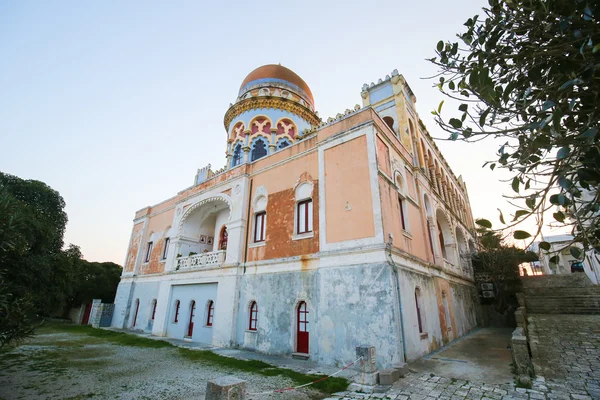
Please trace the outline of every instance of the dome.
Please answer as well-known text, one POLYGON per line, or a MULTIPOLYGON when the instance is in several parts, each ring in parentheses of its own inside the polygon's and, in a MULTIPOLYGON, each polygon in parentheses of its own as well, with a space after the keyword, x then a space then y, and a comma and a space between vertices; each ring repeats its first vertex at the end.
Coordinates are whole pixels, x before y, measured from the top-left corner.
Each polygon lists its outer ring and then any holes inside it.
POLYGON ((269 64, 257 68, 248 74, 240 86, 239 95, 241 96, 247 89, 256 85, 272 83, 286 83, 295 89, 300 89, 300 92, 306 96, 305 100, 314 106, 314 99, 311 90, 304 80, 293 71, 281 65, 269 64))

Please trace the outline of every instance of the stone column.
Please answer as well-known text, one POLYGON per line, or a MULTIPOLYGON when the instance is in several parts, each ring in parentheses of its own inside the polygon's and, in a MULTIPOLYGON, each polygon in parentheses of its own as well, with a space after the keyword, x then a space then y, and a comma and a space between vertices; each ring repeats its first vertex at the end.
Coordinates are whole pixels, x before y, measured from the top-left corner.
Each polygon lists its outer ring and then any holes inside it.
POLYGON ((250 161, 250 147, 248 146, 243 146, 242 149, 244 153, 243 159, 243 163, 251 162, 250 161))
POLYGON ((246 397, 246 389, 247 385, 246 381, 239 379, 234 376, 226 376, 210 380, 207 384, 205 400, 244 400, 246 397))

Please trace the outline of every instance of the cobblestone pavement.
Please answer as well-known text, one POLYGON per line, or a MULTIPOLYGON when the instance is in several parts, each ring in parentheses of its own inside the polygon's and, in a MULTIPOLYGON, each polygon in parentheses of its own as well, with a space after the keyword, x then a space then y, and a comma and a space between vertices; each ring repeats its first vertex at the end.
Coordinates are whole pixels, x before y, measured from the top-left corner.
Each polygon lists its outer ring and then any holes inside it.
POLYGON ((529 315, 528 324, 532 354, 536 372, 546 378, 548 387, 554 391, 565 390, 571 392, 587 392, 595 399, 600 399, 600 315, 539 315, 529 315))
POLYGON ((516 387, 514 383, 490 384, 437 376, 433 374, 412 372, 400 380, 389 390, 385 393, 340 392, 325 400, 342 399, 347 400, 351 399, 446 400, 468 399, 473 400, 509 400, 513 399, 552 400, 600 400, 600 315, 587 316, 583 315, 530 315, 528 324, 532 341, 532 350, 538 376, 534 378, 530 389, 516 387))

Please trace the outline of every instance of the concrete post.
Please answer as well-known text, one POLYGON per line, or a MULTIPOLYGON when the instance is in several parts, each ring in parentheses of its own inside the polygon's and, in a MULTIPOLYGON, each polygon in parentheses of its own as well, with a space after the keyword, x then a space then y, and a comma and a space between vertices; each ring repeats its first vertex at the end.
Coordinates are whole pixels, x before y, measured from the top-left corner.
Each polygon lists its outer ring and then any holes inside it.
POLYGON ((357 364, 357 369, 361 372, 354 377, 356 383, 364 385, 373 385, 377 384, 377 380, 376 351, 374 346, 358 346, 356 349, 356 354, 357 358, 362 357, 360 361, 357 364))
POLYGON ((246 381, 237 378, 233 376, 224 376, 208 382, 206 391, 205 400, 244 400, 246 397, 246 381))
POLYGON ((523 328, 519 327, 514 330, 512 335, 511 342, 512 351, 514 364, 516 369, 517 375, 522 376, 520 375, 530 376, 533 372, 532 364, 527 345, 527 339, 524 332, 523 328))

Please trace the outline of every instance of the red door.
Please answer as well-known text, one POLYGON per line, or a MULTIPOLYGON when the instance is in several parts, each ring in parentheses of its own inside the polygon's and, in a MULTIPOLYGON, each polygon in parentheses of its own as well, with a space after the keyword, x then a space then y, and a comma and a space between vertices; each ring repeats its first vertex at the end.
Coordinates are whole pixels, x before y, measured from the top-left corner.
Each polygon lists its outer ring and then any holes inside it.
POLYGON ((91 311, 92 305, 91 303, 87 304, 86 305, 83 317, 81 323, 81 325, 86 325, 88 324, 91 311))
POLYGON ((187 334, 188 337, 192 337, 193 331, 193 324, 194 326, 193 320, 195 309, 195 301, 192 301, 190 313, 188 329, 187 334))
POLYGON ((297 352, 309 354, 309 342, 308 319, 308 312, 306 303, 303 301, 298 305, 297 314, 297 352))

